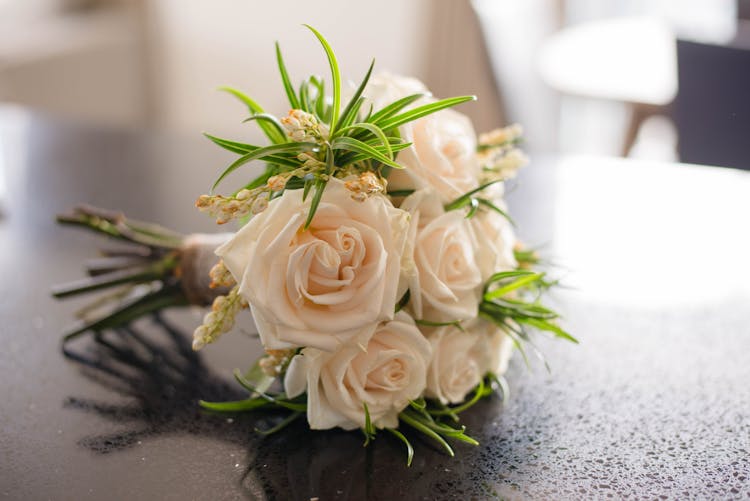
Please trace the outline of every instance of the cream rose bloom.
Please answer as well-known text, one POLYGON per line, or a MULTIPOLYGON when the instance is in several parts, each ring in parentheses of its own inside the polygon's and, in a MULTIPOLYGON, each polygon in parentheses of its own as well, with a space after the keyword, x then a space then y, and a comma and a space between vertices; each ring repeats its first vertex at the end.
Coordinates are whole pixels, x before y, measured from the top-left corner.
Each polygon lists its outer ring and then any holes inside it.
MULTIPOLYGON (((514 247, 517 241, 513 227, 508 219, 493 210, 483 207, 470 219, 470 223, 478 240, 479 248, 482 255, 480 260, 484 261, 488 260, 492 261, 492 272, 509 271, 515 269, 518 265, 514 253, 514 247)), ((507 207, 502 199, 496 199, 492 202, 499 208, 507 213, 507 207)))
POLYGON ((465 326, 464 331, 453 325, 428 330, 427 337, 432 347, 432 360, 428 370, 426 396, 440 400, 444 404, 458 404, 463 402, 471 390, 477 386, 482 378, 489 372, 500 376, 506 372, 513 349, 512 340, 504 330, 491 323, 481 319, 477 319, 465 326))
POLYGON ((499 376, 504 374, 507 370, 513 351, 514 344, 512 339, 503 328, 499 327, 495 324, 482 319, 478 319, 464 328, 477 336, 477 341, 473 348, 480 370, 481 374, 492 373, 499 376))
POLYGON ((435 398, 444 404, 455 404, 463 402, 466 396, 480 381, 486 372, 484 365, 488 362, 486 358, 477 347, 479 342, 485 340, 479 334, 450 325, 433 329, 426 335, 432 347, 433 354, 431 363, 427 373, 427 387, 425 395, 430 398, 435 398))
MULTIPOLYGON (((399 152, 397 161, 407 169, 391 171, 388 180, 390 189, 395 190, 431 187, 435 189, 443 202, 448 202, 477 187, 480 174, 480 166, 476 154, 476 135, 471 122, 466 116, 451 109, 446 109, 403 125, 399 129, 403 140, 412 143, 411 147, 399 152)), ((386 74, 382 74, 373 78, 365 93, 376 111, 396 100, 420 92, 427 92, 425 85, 415 79, 386 74)), ((414 107, 435 100, 424 98, 409 107, 414 107)))
POLYGON ((411 310, 418 319, 440 322, 471 319, 476 318, 484 282, 494 271, 496 256, 492 253, 482 248, 473 228, 462 211, 444 211, 440 198, 433 189, 422 189, 402 201, 401 208, 411 213, 412 221, 406 253, 412 256, 412 262, 404 267, 409 282, 411 310))
POLYGON ((271 202, 265 211, 255 216, 227 242, 216 250, 239 285, 239 292, 250 304, 262 342, 267 349, 286 349, 300 346, 331 350, 378 322, 392 319, 399 291, 400 265, 409 227, 409 214, 393 207, 387 197, 376 195, 362 202, 353 201, 342 180, 330 179, 309 230, 302 231, 312 197, 302 202, 302 190, 290 190, 271 202))
POLYGON ((292 398, 307 391, 307 418, 311 429, 326 429, 338 426, 345 429, 352 429, 365 426, 364 402, 375 427, 398 427, 398 414, 408 405, 409 401, 419 398, 425 389, 425 380, 431 354, 430 344, 423 336, 407 314, 399 312, 392 321, 378 325, 369 340, 365 345, 349 344, 343 345, 333 352, 327 352, 312 348, 306 348, 292 359, 284 380, 287 395, 292 398))

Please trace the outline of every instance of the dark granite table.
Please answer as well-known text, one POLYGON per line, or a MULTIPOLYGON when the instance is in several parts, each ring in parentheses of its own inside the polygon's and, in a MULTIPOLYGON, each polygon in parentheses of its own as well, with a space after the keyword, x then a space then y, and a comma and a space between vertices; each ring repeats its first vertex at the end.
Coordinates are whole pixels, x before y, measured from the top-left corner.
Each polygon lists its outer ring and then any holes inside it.
POLYGON ((89 336, 74 343, 81 360, 63 358, 58 336, 81 301, 57 302, 49 297, 49 285, 79 277, 82 260, 92 256, 98 240, 83 232, 55 227, 53 215, 83 201, 169 224, 180 231, 213 231, 213 223, 192 209, 195 197, 206 189, 229 157, 200 138, 85 127, 3 107, 0 111, 0 176, 2 215, 0 222, 0 497, 11 499, 480 499, 492 498, 529 499, 749 499, 750 487, 750 175, 734 170, 604 159, 536 157, 509 197, 526 242, 543 245, 572 289, 558 292, 556 302, 566 313, 566 327, 582 340, 579 346, 540 338, 539 345, 551 364, 551 375, 537 362, 528 370, 517 356, 508 373, 513 397, 505 404, 493 397, 468 412, 465 419, 481 446, 457 445, 454 459, 419 441, 413 466, 406 469, 402 444, 382 435, 366 450, 358 433, 306 431, 302 425, 263 440, 252 430, 257 423, 249 416, 216 416, 199 411, 194 402, 201 397, 239 397, 230 375, 233 367, 246 367, 258 353, 257 340, 240 332, 194 356, 189 347, 190 333, 201 312, 175 311, 136 323, 129 332, 111 332, 98 341, 89 336))

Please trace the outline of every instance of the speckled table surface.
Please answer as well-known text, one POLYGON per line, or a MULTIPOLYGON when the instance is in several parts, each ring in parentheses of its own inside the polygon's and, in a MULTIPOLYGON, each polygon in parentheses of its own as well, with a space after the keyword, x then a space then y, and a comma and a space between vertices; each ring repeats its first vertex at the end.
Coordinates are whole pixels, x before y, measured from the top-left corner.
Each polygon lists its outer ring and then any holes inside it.
POLYGON ((69 321, 77 303, 56 303, 48 297, 49 285, 78 277, 79 267, 98 242, 87 235, 54 227, 52 215, 82 201, 125 210, 134 216, 168 223, 183 231, 211 231, 212 224, 191 209, 196 194, 201 193, 228 158, 202 142, 187 138, 83 127, 5 107, 0 110, 0 174, 5 180, 0 225, 0 340, 0 395, 0 496, 10 499, 451 499, 750 499, 750 238, 746 219, 750 211, 750 175, 740 171, 606 159, 537 157, 508 196, 523 237, 565 266, 557 269, 571 288, 556 295, 568 327, 582 342, 577 346, 540 338, 538 344, 551 366, 551 374, 533 360, 529 369, 515 356, 508 374, 512 395, 507 403, 488 398, 466 414, 466 424, 481 443, 477 448, 458 443, 454 459, 420 441, 412 468, 405 468, 401 444, 384 437, 365 450, 357 433, 311 432, 298 425, 264 440, 252 431, 256 423, 249 416, 219 417, 198 411, 194 401, 205 396, 239 396, 229 374, 258 354, 257 340, 240 334, 197 356, 189 350, 189 331, 201 314, 179 310, 136 323, 130 332, 111 332, 98 341, 88 337, 75 343, 81 360, 65 359, 59 351, 58 333, 69 321))

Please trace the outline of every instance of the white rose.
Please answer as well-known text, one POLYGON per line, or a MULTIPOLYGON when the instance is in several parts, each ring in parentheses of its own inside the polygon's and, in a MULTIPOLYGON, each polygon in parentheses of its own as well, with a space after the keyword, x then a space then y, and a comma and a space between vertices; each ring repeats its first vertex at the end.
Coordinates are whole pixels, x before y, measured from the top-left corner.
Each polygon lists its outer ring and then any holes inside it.
POLYGON ((420 93, 427 95, 404 109, 408 109, 432 101, 430 92, 422 82, 415 78, 396 75, 387 72, 383 72, 372 76, 367 85, 364 95, 367 100, 363 109, 367 109, 368 104, 372 104, 374 113, 400 99, 408 96, 420 93))
POLYGON ((491 322, 486 321, 482 319, 478 319, 474 322, 465 326, 465 330, 477 336, 477 341, 473 348, 480 370, 482 374, 492 373, 499 376, 503 374, 507 371, 508 365, 513 352, 514 343, 512 339, 504 329, 491 322))
POLYGON ((463 211, 444 211, 441 201, 433 189, 424 189, 416 192, 405 199, 400 207, 411 214, 412 220, 407 250, 413 257, 413 268, 409 278, 410 306, 417 319, 440 322, 472 319, 476 317, 484 282, 494 270, 495 256, 481 247, 470 222, 464 216, 463 211))
POLYGON ((455 326, 451 325, 431 330, 427 336, 432 348, 432 360, 427 375, 427 387, 425 395, 430 398, 435 398, 444 404, 457 404, 463 402, 470 391, 478 384, 485 373, 486 358, 477 347, 477 343, 484 340, 478 333, 462 330, 455 326))
MULTIPOLYGON (((516 236, 512 225, 508 219, 494 210, 483 207, 469 220, 477 237, 482 261, 492 260, 492 273, 513 270, 518 266, 514 253, 514 247, 516 243, 516 236)), ((502 199, 493 199, 493 204, 507 213, 507 207, 502 199)), ((485 280, 489 277, 485 276, 485 280)))
MULTIPOLYGON (((478 186, 478 180, 481 172, 476 152, 477 145, 475 132, 471 122, 466 116, 451 109, 446 109, 403 125, 399 129, 403 140, 413 144, 408 148, 400 152, 396 160, 407 169, 391 171, 388 180, 390 190, 416 189, 432 186, 439 194, 443 202, 449 202, 478 186)), ((386 74, 375 76, 368 85, 366 93, 376 111, 396 100, 420 92, 428 92, 424 84, 415 79, 386 74)), ((406 109, 435 100, 431 98, 423 98, 406 109)))
POLYGON ((379 325, 365 346, 353 344, 342 345, 334 352, 327 352, 308 347, 293 358, 287 370, 284 383, 287 395, 292 398, 307 390, 307 417, 311 429, 326 429, 338 426, 345 429, 352 429, 365 426, 364 402, 366 403, 373 424, 380 428, 385 427, 394 428, 398 426, 398 414, 408 405, 409 401, 419 398, 425 389, 425 380, 431 354, 430 345, 407 314, 399 312, 392 321, 379 325))
POLYGON ((240 293, 250 304, 264 346, 269 349, 286 349, 303 345, 332 351, 340 343, 350 339, 372 324, 393 318, 398 292, 402 254, 409 226, 407 213, 394 207, 384 196, 373 196, 362 202, 353 201, 342 180, 330 179, 311 225, 306 231, 302 230, 310 205, 311 197, 303 203, 301 190, 290 190, 271 202, 265 211, 257 215, 216 251, 240 286, 240 293))

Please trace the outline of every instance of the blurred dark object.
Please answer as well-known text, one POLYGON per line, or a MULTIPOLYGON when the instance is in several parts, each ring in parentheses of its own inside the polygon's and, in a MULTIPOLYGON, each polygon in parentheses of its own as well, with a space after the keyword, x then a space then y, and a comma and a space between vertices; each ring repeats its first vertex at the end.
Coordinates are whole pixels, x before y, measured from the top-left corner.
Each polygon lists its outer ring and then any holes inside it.
POLYGON ((678 153, 681 162, 723 166, 750 170, 750 97, 748 93, 750 86, 750 46, 737 43, 725 46, 704 44, 679 40, 677 45, 679 90, 673 106, 673 115, 679 136, 678 153))

